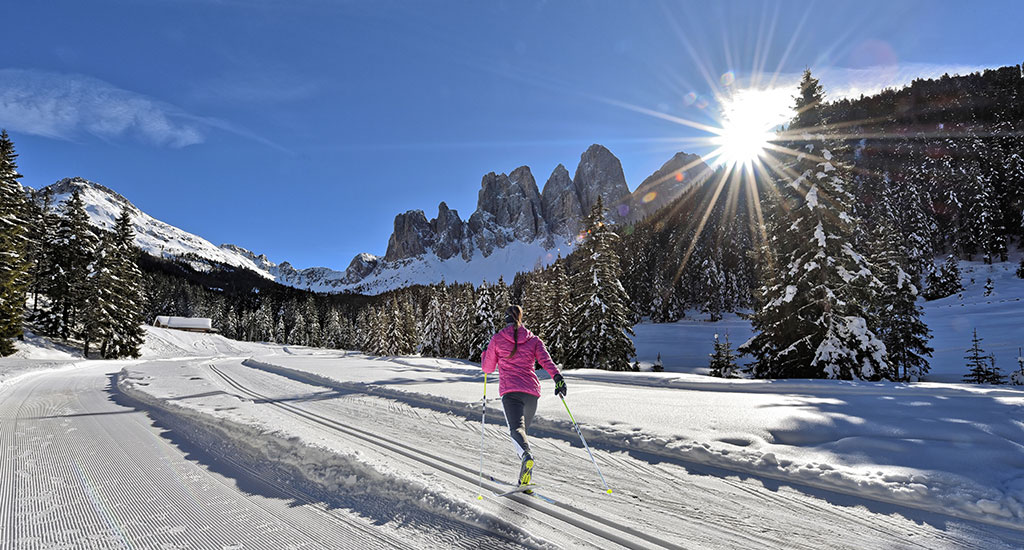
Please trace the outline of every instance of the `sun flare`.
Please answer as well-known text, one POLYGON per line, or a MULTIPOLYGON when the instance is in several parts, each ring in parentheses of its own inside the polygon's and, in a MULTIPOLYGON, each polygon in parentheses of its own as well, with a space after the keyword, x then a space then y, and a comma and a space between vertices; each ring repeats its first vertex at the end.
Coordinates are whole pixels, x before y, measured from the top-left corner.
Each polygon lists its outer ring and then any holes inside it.
POLYGON ((719 148, 713 154, 716 158, 716 163, 728 165, 749 165, 761 157, 765 149, 775 136, 775 130, 792 117, 792 93, 787 89, 743 89, 734 91, 730 96, 721 98, 721 127, 710 141, 719 148))

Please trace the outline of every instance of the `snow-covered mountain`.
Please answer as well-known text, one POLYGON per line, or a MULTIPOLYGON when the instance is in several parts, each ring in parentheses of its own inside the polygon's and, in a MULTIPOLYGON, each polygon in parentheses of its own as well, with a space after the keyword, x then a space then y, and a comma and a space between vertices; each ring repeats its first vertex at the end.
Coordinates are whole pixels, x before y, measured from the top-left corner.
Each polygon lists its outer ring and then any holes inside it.
POLYGON ((414 284, 496 281, 500 275, 510 280, 517 272, 533 270, 571 252, 579 230, 579 221, 600 196, 609 208, 612 219, 621 223, 641 218, 679 195, 687 187, 705 179, 710 170, 697 156, 679 153, 632 193, 628 189, 619 160, 603 146, 593 145, 582 154, 573 179, 562 164, 555 168, 541 192, 528 166, 522 166, 507 174, 488 173, 483 177, 476 211, 464 222, 457 212, 440 203, 437 217, 428 221, 422 210, 411 210, 397 215, 384 257, 366 253, 358 254, 343 271, 322 267, 298 269, 286 261, 277 264, 263 255, 231 244, 215 245, 207 240, 149 216, 119 194, 103 185, 80 178, 66 178, 50 186, 56 204, 64 201, 77 189, 94 224, 110 230, 123 208, 130 210, 137 235, 136 243, 143 251, 158 257, 184 259, 200 270, 222 264, 251 270, 284 285, 323 292, 354 292, 374 294, 414 284))

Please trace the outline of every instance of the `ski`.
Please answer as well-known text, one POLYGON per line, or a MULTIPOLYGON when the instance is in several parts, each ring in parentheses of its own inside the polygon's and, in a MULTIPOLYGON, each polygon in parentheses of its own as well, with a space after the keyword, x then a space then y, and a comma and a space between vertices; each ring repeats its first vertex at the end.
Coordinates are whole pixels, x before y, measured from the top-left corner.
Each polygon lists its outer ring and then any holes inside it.
POLYGON ((524 495, 526 491, 532 491, 539 486, 533 484, 517 486, 513 489, 509 491, 503 493, 499 493, 495 492, 495 496, 502 497, 509 496, 515 494, 524 493, 524 495))
MULTIPOLYGON (((550 504, 555 504, 554 500, 535 491, 531 494, 524 493, 520 490, 511 490, 504 493, 500 493, 496 491, 492 491, 495 496, 507 496, 518 493, 539 499, 550 504)), ((492 476, 488 475, 489 481, 513 488, 520 487, 512 483, 498 479, 492 476)), ((536 488, 538 485, 531 485, 526 488, 536 488)))

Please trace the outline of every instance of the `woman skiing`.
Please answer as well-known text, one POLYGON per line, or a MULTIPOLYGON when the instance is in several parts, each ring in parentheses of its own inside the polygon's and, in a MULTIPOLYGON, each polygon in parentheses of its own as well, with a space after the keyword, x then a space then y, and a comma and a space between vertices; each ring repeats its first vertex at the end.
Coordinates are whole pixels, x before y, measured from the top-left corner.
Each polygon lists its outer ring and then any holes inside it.
POLYGON ((521 460, 521 468, 518 485, 530 485, 534 460, 527 437, 527 432, 536 411, 541 387, 533 365, 538 362, 552 377, 555 384, 555 395, 566 396, 566 384, 541 340, 522 325, 523 309, 517 305, 512 305, 506 311, 505 321, 508 325, 492 337, 482 357, 482 368, 485 373, 491 373, 497 368, 499 372, 499 390, 506 419, 516 452, 521 460))

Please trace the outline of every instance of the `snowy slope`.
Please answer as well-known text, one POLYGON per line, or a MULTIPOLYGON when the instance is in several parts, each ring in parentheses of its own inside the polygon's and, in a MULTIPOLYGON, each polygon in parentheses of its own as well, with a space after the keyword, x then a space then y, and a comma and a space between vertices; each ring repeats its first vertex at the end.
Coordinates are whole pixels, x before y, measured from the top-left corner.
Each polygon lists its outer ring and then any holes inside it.
POLYGON ((123 209, 127 208, 131 213, 136 235, 136 243, 142 251, 158 257, 171 258, 194 255, 204 259, 254 271, 268 278, 274 278, 265 265, 261 265, 252 259, 233 250, 216 246, 202 238, 156 219, 143 212, 122 196, 100 184, 79 178, 62 179, 48 188, 54 192, 54 205, 64 202, 76 188, 79 192, 92 223, 104 229, 111 230, 123 209))

